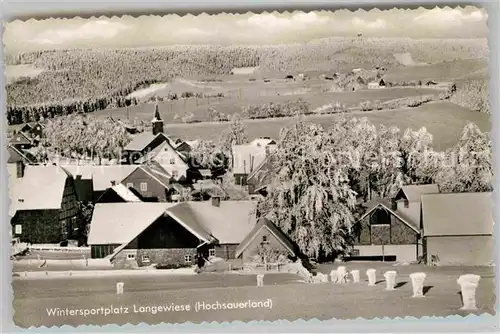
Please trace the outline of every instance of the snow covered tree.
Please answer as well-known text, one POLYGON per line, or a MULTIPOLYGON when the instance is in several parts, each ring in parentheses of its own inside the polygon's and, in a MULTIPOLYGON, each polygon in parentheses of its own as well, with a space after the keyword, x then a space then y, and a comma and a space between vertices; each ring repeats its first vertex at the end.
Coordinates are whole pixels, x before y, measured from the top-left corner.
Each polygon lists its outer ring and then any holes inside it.
POLYGON ((489 133, 483 133, 475 123, 469 123, 464 128, 462 136, 454 147, 446 152, 443 162, 436 178, 442 192, 471 192, 492 191, 493 170, 492 163, 492 141, 489 133))
POLYGON ((222 152, 220 147, 214 142, 210 140, 204 140, 200 141, 195 145, 190 153, 190 157, 192 160, 192 164, 200 168, 206 168, 211 169, 216 168, 225 167, 225 158, 222 152))
POLYGON ((219 139, 219 144, 224 155, 230 159, 229 165, 231 165, 233 159, 232 154, 232 149, 233 145, 239 145, 244 144, 248 142, 247 127, 243 124, 242 119, 240 115, 236 113, 232 116, 231 121, 229 126, 221 135, 219 139))
POLYGON ((352 210, 355 204, 355 194, 349 186, 348 172, 345 164, 339 158, 342 149, 335 138, 324 131, 321 126, 301 120, 289 129, 283 130, 273 160, 275 174, 268 190, 268 195, 264 200, 259 202, 258 215, 265 215, 277 224, 300 248, 307 256, 314 256, 327 255, 346 251, 349 246, 349 238, 354 221, 352 210))

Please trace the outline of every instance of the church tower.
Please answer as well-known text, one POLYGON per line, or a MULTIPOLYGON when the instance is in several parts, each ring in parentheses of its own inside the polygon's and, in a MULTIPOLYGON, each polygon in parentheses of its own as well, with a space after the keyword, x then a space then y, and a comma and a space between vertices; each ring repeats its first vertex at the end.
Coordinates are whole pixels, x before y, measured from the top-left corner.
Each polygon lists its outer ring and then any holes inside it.
POLYGON ((161 118, 158 107, 158 106, 157 102, 155 105, 155 109, 154 116, 152 122, 152 127, 153 135, 157 135, 159 133, 163 133, 164 131, 164 124, 162 119, 161 118))

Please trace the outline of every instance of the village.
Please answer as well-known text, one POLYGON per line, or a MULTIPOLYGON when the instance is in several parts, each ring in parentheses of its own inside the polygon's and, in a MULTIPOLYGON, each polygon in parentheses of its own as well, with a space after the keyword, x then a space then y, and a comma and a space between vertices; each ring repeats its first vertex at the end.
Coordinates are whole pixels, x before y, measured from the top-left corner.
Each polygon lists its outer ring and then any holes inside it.
POLYGON ((41 325, 48 326, 92 324, 114 324, 201 321, 356 318, 465 315, 494 312, 495 244, 493 233, 493 181, 491 123, 484 78, 470 80, 488 64, 479 56, 484 49, 451 44, 457 58, 437 52, 423 43, 411 41, 389 52, 375 40, 356 34, 351 37, 285 46, 298 54, 284 58, 298 68, 275 70, 273 66, 284 66, 282 58, 265 58, 279 49, 193 47, 194 53, 205 55, 213 68, 201 69, 184 60, 184 51, 157 50, 83 51, 82 63, 99 63, 97 73, 80 68, 87 76, 80 81, 66 73, 57 95, 46 83, 64 66, 80 60, 80 51, 25 53, 13 58, 14 67, 32 58, 51 64, 43 74, 19 78, 8 86, 12 101, 7 107, 8 130, 7 159, 12 273, 15 321, 23 326, 41 325), (134 69, 116 88, 106 63, 116 57, 134 69), (303 59, 302 53, 309 48, 325 52, 325 64, 303 59), (157 62, 179 56, 167 75, 155 68, 157 62), (227 51, 237 65, 218 64, 227 51), (135 70, 151 59, 151 74, 135 70), (25 87, 37 87, 26 96, 19 93, 25 87), (58 99, 40 103, 44 94, 58 99), (359 58, 349 58, 349 52, 359 52, 359 58), (126 317, 124 309, 139 310, 126 317), (427 54, 427 63, 414 60, 427 54), (66 81, 74 86, 68 93, 66 81))

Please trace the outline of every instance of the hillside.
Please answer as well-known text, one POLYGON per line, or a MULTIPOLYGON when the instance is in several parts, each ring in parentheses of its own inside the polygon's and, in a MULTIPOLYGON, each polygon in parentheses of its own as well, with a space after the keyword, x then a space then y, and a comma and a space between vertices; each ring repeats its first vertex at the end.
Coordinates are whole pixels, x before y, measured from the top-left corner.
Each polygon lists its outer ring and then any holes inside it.
POLYGON ((157 82, 166 82, 176 77, 208 77, 228 75, 233 68, 259 66, 260 75, 274 76, 289 72, 312 71, 340 72, 359 67, 372 68, 376 66, 392 67, 401 65, 400 53, 410 55, 415 62, 433 64, 452 59, 486 58, 488 53, 487 41, 483 39, 418 40, 397 38, 327 38, 301 44, 254 46, 181 46, 133 49, 109 49, 48 51, 6 55, 5 63, 9 65, 30 64, 39 71, 37 75, 27 79, 15 81, 7 85, 7 105, 30 105, 42 103, 58 104, 66 103, 70 100, 84 100, 106 98, 124 98, 133 91, 146 85, 157 82))

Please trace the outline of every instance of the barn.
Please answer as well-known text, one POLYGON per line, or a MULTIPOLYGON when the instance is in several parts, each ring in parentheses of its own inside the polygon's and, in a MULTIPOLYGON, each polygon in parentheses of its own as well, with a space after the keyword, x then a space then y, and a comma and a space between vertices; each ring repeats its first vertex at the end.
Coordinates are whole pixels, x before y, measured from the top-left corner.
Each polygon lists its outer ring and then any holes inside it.
POLYGON ((199 202, 191 201, 176 203, 164 203, 133 202, 117 203, 99 203, 95 206, 90 228, 88 243, 91 247, 91 258, 109 258, 117 268, 142 266, 152 263, 173 266, 190 266, 196 264, 195 257, 206 258, 212 256, 219 257, 225 260, 234 259, 236 248, 254 227, 256 223, 255 211, 256 201, 221 201, 214 200, 199 202))
POLYGON ((491 192, 484 192, 480 193, 447 193, 422 195, 423 238, 424 254, 427 264, 450 265, 468 265, 473 266, 492 265, 494 258, 493 219, 492 212, 493 206, 491 192))

